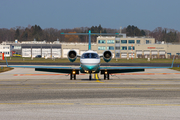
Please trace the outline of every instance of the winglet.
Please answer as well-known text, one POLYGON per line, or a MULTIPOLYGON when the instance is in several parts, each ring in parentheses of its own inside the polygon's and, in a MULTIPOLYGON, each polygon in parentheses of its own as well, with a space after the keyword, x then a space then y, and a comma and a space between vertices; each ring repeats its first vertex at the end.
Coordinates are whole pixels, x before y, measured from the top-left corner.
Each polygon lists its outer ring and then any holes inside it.
POLYGON ((5 55, 6 63, 6 64, 8 68, 8 64, 6 56, 5 55))
POLYGON ((172 68, 174 63, 175 55, 174 55, 171 67, 172 68))

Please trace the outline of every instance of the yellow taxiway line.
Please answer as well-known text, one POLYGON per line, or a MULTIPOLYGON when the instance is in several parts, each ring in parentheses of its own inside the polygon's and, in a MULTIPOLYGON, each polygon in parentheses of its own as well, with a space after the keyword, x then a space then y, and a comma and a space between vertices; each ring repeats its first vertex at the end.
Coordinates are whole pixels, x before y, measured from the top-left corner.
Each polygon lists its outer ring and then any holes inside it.
POLYGON ((98 74, 95 74, 96 82, 103 83, 105 83, 100 81, 99 80, 98 74))

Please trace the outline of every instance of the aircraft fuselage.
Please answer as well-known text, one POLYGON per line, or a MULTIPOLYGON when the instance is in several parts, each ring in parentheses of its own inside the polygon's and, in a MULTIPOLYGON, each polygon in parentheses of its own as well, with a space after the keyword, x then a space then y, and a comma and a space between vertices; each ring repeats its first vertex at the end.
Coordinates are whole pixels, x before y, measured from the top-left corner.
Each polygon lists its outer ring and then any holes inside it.
POLYGON ((100 59, 99 55, 95 52, 91 50, 88 51, 82 54, 82 56, 80 58, 80 69, 81 73, 99 73, 100 67, 100 59))

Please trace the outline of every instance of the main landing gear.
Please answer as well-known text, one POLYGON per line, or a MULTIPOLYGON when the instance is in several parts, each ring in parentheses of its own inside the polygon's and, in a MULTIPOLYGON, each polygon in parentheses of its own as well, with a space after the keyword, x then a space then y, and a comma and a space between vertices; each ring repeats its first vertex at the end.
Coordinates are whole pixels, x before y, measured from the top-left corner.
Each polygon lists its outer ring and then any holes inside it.
POLYGON ((109 73, 106 71, 105 70, 104 76, 104 80, 106 80, 106 77, 109 81, 109 73))
POLYGON ((72 73, 70 75, 70 79, 71 81, 73 77, 75 81, 76 79, 76 71, 72 71, 72 73))
POLYGON ((76 74, 72 74, 71 72, 70 76, 70 80, 72 80, 74 78, 75 81, 76 79, 76 74))

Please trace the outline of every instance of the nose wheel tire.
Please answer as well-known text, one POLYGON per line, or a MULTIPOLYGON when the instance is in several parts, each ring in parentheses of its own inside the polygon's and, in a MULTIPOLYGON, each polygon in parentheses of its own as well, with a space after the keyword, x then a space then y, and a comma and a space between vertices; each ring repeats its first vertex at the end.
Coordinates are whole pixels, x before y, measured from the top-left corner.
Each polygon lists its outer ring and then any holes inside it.
POLYGON ((89 80, 93 79, 91 77, 91 73, 89 76, 89 80))

